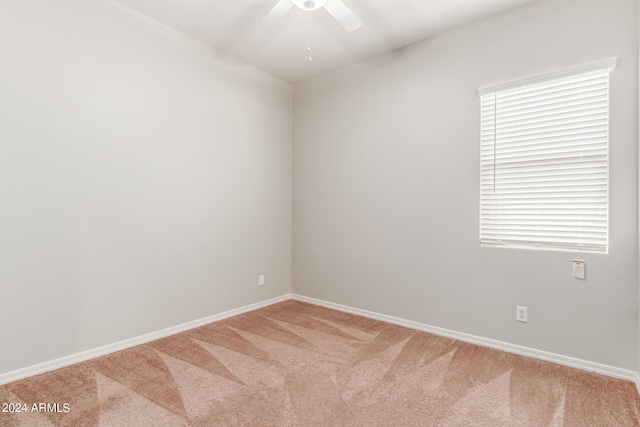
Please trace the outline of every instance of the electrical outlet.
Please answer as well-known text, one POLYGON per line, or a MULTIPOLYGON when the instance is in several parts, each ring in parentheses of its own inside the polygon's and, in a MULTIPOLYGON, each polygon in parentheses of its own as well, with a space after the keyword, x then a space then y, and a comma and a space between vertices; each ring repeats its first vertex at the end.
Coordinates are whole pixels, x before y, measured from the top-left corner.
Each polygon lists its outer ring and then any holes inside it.
POLYGON ((528 318, 527 307, 520 306, 516 306, 516 320, 520 322, 528 322, 528 318))
POLYGON ((265 283, 265 276, 263 275, 259 275, 258 285, 261 286, 263 286, 265 283))

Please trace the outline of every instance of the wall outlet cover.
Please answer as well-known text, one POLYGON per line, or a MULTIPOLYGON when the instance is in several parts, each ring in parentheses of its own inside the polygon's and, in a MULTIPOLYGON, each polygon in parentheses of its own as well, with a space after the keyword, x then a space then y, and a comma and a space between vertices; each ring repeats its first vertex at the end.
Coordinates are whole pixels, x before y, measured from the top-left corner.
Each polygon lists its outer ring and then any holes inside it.
POLYGON ((516 306, 516 320, 520 322, 528 322, 528 312, 527 307, 520 306, 516 306))

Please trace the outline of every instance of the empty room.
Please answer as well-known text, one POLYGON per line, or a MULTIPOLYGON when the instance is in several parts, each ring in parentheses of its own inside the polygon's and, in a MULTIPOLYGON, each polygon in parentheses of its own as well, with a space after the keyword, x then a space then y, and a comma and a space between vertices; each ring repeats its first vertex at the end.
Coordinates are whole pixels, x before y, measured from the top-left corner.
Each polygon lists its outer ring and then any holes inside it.
POLYGON ((627 0, 0 0, 0 426, 640 426, 639 209, 639 1, 627 0))

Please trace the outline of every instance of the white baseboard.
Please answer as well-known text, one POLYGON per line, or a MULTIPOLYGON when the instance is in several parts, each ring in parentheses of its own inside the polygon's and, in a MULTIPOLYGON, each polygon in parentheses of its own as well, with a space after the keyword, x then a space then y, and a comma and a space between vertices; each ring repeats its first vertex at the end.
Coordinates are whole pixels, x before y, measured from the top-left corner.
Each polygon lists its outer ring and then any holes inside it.
POLYGON ((285 295, 228 311, 147 334, 104 346, 35 365, 6 373, 0 374, 0 385, 5 384, 32 376, 40 374, 122 350, 175 334, 228 318, 291 299, 290 293, 285 295))
POLYGON ((634 382, 640 394, 640 376, 637 372, 539 350, 459 332, 343 305, 295 294, 286 294, 281 296, 214 315, 108 345, 6 373, 0 375, 0 385, 8 383, 68 366, 132 347, 231 317, 291 299, 308 303, 377 320, 458 340, 562 365, 634 382))
POLYGON ((416 322, 360 309, 303 296, 292 293, 291 298, 300 301, 381 321, 462 341, 496 349, 511 353, 555 363, 561 365, 579 369, 633 382, 637 385, 640 393, 640 378, 637 372, 566 356, 481 337, 416 322))

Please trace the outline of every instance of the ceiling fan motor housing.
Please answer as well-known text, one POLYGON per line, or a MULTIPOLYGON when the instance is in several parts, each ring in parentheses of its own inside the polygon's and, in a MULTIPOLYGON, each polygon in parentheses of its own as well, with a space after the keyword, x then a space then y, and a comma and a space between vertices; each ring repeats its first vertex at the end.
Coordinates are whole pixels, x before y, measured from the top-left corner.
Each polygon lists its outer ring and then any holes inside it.
POLYGON ((283 17, 294 5, 303 10, 308 11, 314 11, 323 7, 346 31, 351 32, 357 29, 362 25, 362 21, 344 4, 342 0, 279 0, 278 2, 264 18, 259 22, 264 23, 271 23, 283 17))
POLYGON ((301 9, 305 10, 310 11, 316 10, 324 6, 324 4, 328 1, 326 0, 293 0, 294 4, 301 9))

